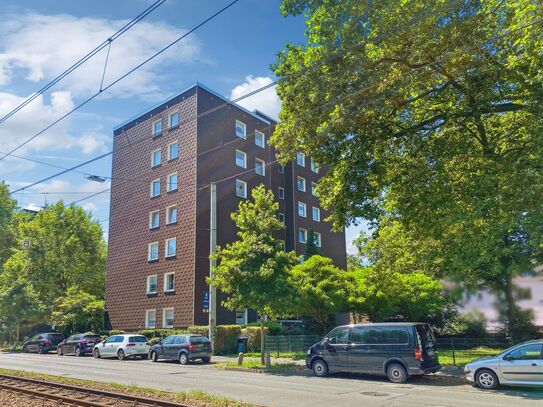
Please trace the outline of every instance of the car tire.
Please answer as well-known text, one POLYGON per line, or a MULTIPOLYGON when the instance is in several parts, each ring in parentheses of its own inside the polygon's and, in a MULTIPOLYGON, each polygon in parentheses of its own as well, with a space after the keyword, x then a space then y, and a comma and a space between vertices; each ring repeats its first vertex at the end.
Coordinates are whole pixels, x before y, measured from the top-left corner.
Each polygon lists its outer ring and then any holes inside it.
POLYGON ((209 364, 211 360, 211 358, 209 357, 205 357, 207 358, 202 358, 202 362, 206 364, 209 364))
POLYGON ((100 359, 101 357, 99 349, 95 348, 93 351, 93 357, 97 359, 100 359))
POLYGON ((391 363, 387 368, 386 373, 388 380, 394 383, 403 383, 407 381, 408 377, 407 371, 403 365, 399 363, 391 363))
POLYGON ((187 354, 183 352, 181 353, 180 354, 178 360, 181 365, 187 365, 189 363, 189 359, 187 354))
POLYGON ((57 348, 57 355, 59 356, 63 356, 63 350, 61 346, 60 346, 58 347, 57 348))
POLYGON ((479 388, 487 390, 492 390, 497 388, 499 384, 499 380, 496 374, 492 370, 488 369, 481 369, 476 373, 475 382, 479 388))
POLYGON ((328 375, 329 371, 328 367, 325 361, 321 359, 318 359, 313 362, 312 367, 313 373, 318 377, 324 377, 328 375))
POLYGON ((157 362, 158 360, 158 355, 157 353, 153 351, 150 355, 152 362, 157 362))
POLYGON ((77 357, 81 357, 82 355, 81 349, 80 347, 76 347, 75 350, 75 356, 77 357))
POLYGON ((143 354, 145 355, 141 355, 141 358, 144 360, 148 359, 149 355, 147 354, 143 354))
POLYGON ((46 353, 44 349, 43 345, 39 345, 38 348, 38 353, 40 354, 44 354, 46 353))
POLYGON ((126 359, 126 355, 123 349, 119 349, 117 353, 117 359, 121 361, 126 359))

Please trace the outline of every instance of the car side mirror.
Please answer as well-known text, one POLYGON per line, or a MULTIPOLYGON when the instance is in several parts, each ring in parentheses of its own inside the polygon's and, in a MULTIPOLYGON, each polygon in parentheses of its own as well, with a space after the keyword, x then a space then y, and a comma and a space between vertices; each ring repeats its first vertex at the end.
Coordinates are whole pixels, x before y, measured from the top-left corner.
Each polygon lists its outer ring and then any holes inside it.
POLYGON ((158 345, 162 345, 163 343, 164 342, 160 341, 159 340, 158 345))

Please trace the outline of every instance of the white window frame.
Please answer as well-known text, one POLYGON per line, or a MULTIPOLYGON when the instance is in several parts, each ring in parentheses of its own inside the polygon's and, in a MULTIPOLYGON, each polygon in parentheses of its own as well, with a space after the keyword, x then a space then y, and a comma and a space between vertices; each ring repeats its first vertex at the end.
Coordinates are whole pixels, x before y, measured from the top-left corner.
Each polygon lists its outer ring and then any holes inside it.
POLYGON ((156 229, 160 227, 160 211, 158 210, 156 210, 149 213, 149 229, 156 229), (158 225, 154 226, 153 225, 153 215, 158 215, 158 225))
POLYGON ((166 223, 167 225, 174 224, 177 222, 177 205, 171 205, 166 208, 166 223), (170 213, 172 209, 176 208, 176 217, 174 221, 170 221, 170 213))
POLYGON ((177 190, 178 188, 178 181, 179 181, 177 172, 176 172, 169 174, 167 177, 167 192, 173 192, 177 190), (175 188, 171 188, 171 184, 170 179, 173 175, 174 176, 176 177, 176 181, 175 188))
POLYGON ((265 172, 266 165, 265 161, 261 159, 257 158, 255 158, 255 173, 262 176, 265 176, 266 170, 265 172), (258 172, 257 167, 258 169, 257 164, 260 164, 262 171, 262 173, 258 172))
POLYGON ((299 191, 306 192, 306 179, 300 176, 297 176, 297 188, 299 191), (300 188, 300 181, 302 182, 303 188, 300 188))
POLYGON ((321 221, 320 212, 320 208, 313 206, 312 209, 312 219, 315 221, 319 222, 321 221), (315 217, 315 212, 317 215, 317 217, 315 217))
POLYGON ((316 190, 317 186, 317 183, 313 182, 311 184, 311 192, 313 196, 317 196, 316 190))
POLYGON ((285 240, 280 239, 276 240, 279 242, 283 251, 286 251, 286 244, 285 240))
POLYGON ((316 163, 312 157, 310 160, 310 165, 311 171, 318 174, 319 172, 319 168, 317 164, 316 163))
POLYGON ((322 238, 321 233, 317 232, 313 232, 315 239, 315 245, 320 248, 322 243, 322 238))
POLYGON ((297 152, 296 155, 296 162, 299 166, 304 167, 305 167, 305 154, 301 152, 297 152))
POLYGON ((169 272, 164 274, 164 292, 175 292, 175 272, 169 272), (169 289, 167 287, 168 276, 173 276, 173 288, 169 289))
POLYGON ((307 243, 308 233, 307 229, 303 228, 300 227, 298 231, 298 241, 301 243, 305 244, 307 243), (304 238, 304 240, 301 240, 300 238, 300 234, 302 231, 304 238))
POLYGON ((151 181, 150 190, 150 197, 152 198, 160 196, 161 183, 160 178, 151 181), (158 183, 158 194, 154 195, 154 184, 157 183, 158 183))
POLYGON ((278 187, 278 199, 284 200, 285 195, 285 191, 283 187, 278 187))
POLYGON ((236 148, 235 162, 236 166, 246 169, 247 167, 247 153, 244 152, 244 151, 237 149, 236 148), (239 165, 238 162, 238 153, 240 153, 243 157, 243 165, 239 165))
POLYGON ((175 111, 177 112, 173 112, 168 115, 168 127, 171 129, 179 126, 180 120, 180 116, 179 111, 175 111), (172 124, 172 117, 177 114, 177 124, 173 125, 172 124))
POLYGON ((168 144, 168 161, 170 161, 179 157, 179 145, 178 140, 175 140, 175 141, 168 144), (171 154, 171 148, 173 145, 177 145, 177 155, 176 157, 172 157, 171 154))
POLYGON ((155 261, 159 259, 159 243, 157 240, 156 242, 152 242, 148 243, 148 261, 155 261), (158 246, 157 247, 157 256, 154 258, 151 257, 151 247, 154 245, 158 246))
POLYGON ((266 142, 265 134, 263 132, 256 130, 255 131, 255 145, 259 146, 257 147, 265 148, 266 142), (257 141, 257 136, 261 136, 262 140, 262 144, 259 144, 257 141))
POLYGON ((173 328, 174 326, 174 319, 175 315, 174 313, 174 309, 173 307, 171 308, 163 308, 162 323, 162 327, 165 328, 173 328), (166 322, 166 312, 168 311, 172 311, 172 323, 171 325, 167 325, 166 322))
POLYGON ((279 220, 284 223, 285 223, 286 217, 285 219, 285 214, 281 212, 279 214, 279 220))
POLYGON ((247 182, 237 179, 236 178, 235 190, 236 196, 246 199, 248 191, 247 190, 247 182), (244 185, 244 195, 242 195, 238 194, 238 183, 244 185))
POLYGON ((151 275, 147 277, 147 285, 146 292, 148 295, 157 294, 158 290, 158 276, 156 275, 151 275), (151 291, 151 285, 150 283, 152 278, 155 278, 155 291, 151 291))
POLYGON ((174 257, 176 256, 177 246, 176 237, 172 237, 165 240, 165 258, 169 258, 174 257), (171 254, 168 253, 169 243, 170 241, 174 241, 175 243, 175 249, 173 254, 169 253, 171 254))
POLYGON ((248 309, 246 308, 244 309, 236 309, 235 313, 236 315, 236 325, 247 325, 248 321, 248 309), (241 314, 243 314, 243 317, 238 319, 238 313, 241 314), (241 321, 241 322, 238 321, 242 320, 241 321))
POLYGON ((153 136, 157 136, 161 134, 162 134, 162 120, 160 119, 161 120, 156 120, 152 122, 152 134, 153 136), (160 123, 160 131, 157 132, 156 129, 156 124, 157 124, 160 123))
POLYGON ((244 139, 246 139, 247 135, 247 131, 246 124, 243 122, 239 120, 236 120, 235 129, 235 133, 237 137, 244 139), (238 124, 242 126, 243 130, 243 135, 238 135, 237 130, 238 124))
POLYGON ((306 218, 307 216, 307 205, 305 202, 299 201, 298 202, 298 216, 306 218), (302 213, 301 208, 303 208, 303 215, 302 213))
POLYGON ((278 173, 284 174, 285 167, 282 164, 278 163, 278 173))
POLYGON ((153 168, 157 167, 161 165, 161 148, 154 150, 151 153, 151 168, 153 168), (158 163, 155 163, 155 153, 159 152, 157 153, 159 153, 158 159, 159 157, 158 163))
POLYGON ((157 318, 156 309, 150 309, 145 311, 145 328, 148 329, 156 329, 156 322, 157 318), (149 315, 150 313, 154 313, 154 325, 149 324, 150 320, 149 319, 149 315))

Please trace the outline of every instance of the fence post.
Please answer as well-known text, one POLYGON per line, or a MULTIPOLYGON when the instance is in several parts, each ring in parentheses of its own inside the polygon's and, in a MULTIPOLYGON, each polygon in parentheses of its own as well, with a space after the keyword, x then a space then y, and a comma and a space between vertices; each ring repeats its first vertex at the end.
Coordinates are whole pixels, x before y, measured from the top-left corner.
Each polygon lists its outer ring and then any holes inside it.
POLYGON ((288 353, 292 352, 291 351, 291 337, 289 333, 288 338, 288 353))
POLYGON ((280 351, 279 337, 276 338, 277 348, 277 356, 279 359, 279 355, 280 351))
POLYGON ((451 337, 451 344, 453 360, 453 365, 457 367, 456 362, 455 348, 454 343, 454 337, 451 337))

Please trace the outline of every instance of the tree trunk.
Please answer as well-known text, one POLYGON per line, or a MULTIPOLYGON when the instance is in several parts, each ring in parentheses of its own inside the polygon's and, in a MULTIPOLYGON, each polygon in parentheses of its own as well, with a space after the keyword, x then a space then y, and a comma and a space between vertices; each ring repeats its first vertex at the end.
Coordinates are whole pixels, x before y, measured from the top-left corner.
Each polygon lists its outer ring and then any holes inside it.
POLYGON ((18 321, 16 324, 16 336, 15 347, 19 344, 20 334, 20 324, 18 321))
POLYGON ((513 343, 515 343, 516 339, 516 333, 513 327, 516 321, 514 320, 516 319, 515 310, 516 306, 513 293, 513 279, 511 274, 508 274, 506 278, 505 284, 505 288, 506 310, 508 330, 510 336, 513 343))
POLYGON ((264 353, 265 351, 265 336, 264 321, 264 317, 262 314, 260 317, 260 326, 261 336, 260 340, 261 350, 261 364, 264 365, 265 363, 264 353))

